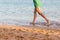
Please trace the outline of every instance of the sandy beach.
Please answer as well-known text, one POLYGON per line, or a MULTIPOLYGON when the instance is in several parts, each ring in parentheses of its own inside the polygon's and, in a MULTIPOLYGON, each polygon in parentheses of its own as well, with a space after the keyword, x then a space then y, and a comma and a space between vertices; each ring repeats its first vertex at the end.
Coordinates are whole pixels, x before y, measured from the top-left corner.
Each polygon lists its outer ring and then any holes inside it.
POLYGON ((0 40, 60 40, 60 30, 57 30, 49 28, 42 28, 34 26, 29 26, 23 25, 25 26, 12 25, 0 24, 0 40))
POLYGON ((41 4, 40 8, 43 14, 45 14, 50 21, 52 21, 49 23, 51 23, 49 27, 47 25, 46 21, 43 19, 45 18, 43 18, 39 15, 37 14, 36 24, 35 22, 36 25, 32 25, 30 24, 33 20, 34 13, 34 9, 33 0, 0 0, 0 40, 60 40, 60 0, 40 0, 42 5, 41 4))

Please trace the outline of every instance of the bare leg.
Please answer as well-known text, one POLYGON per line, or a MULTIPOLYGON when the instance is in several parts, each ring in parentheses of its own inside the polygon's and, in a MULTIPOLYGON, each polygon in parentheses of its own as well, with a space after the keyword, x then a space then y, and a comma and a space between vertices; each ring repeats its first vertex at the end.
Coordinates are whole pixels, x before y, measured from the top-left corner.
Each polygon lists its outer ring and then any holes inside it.
POLYGON ((37 15, 36 13, 36 9, 34 9, 34 13, 33 24, 35 24, 37 15))
POLYGON ((47 17, 43 14, 39 8, 36 8, 36 10, 38 13, 40 15, 45 19, 49 26, 50 23, 47 17))

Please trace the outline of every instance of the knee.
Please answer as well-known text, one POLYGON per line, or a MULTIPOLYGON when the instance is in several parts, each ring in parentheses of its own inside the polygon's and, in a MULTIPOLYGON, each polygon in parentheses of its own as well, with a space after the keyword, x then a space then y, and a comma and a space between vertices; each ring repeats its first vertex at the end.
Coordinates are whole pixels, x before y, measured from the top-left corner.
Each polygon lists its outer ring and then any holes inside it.
POLYGON ((36 11, 34 11, 34 14, 36 14, 36 11))

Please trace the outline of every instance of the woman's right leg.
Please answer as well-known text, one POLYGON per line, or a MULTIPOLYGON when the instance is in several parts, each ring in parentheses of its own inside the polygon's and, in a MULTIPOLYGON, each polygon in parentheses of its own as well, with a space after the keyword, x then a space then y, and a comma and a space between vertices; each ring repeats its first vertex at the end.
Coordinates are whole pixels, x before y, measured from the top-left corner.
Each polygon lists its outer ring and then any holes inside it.
POLYGON ((39 8, 36 8, 36 10, 38 13, 40 15, 45 19, 49 26, 50 23, 47 17, 43 14, 39 8))

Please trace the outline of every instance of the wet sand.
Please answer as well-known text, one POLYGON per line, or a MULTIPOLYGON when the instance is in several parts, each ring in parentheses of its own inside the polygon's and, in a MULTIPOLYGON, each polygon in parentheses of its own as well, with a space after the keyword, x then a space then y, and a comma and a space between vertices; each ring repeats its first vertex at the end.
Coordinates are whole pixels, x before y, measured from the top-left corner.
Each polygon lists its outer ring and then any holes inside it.
POLYGON ((47 28, 43 28, 35 26, 30 26, 22 25, 24 26, 12 25, 0 24, 0 40, 60 40, 60 30, 53 29, 46 27, 47 28))

